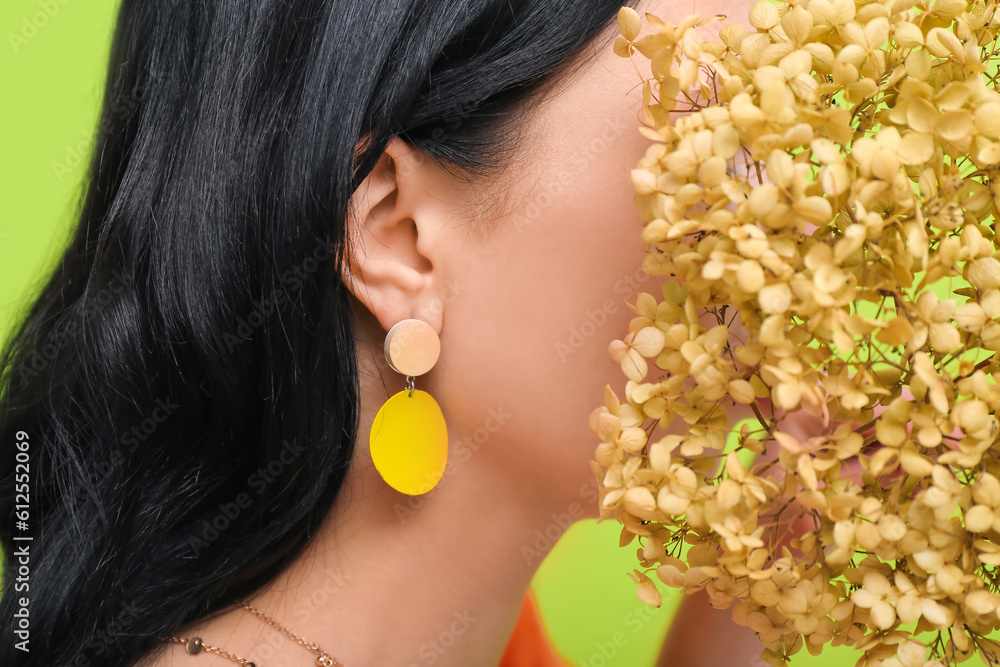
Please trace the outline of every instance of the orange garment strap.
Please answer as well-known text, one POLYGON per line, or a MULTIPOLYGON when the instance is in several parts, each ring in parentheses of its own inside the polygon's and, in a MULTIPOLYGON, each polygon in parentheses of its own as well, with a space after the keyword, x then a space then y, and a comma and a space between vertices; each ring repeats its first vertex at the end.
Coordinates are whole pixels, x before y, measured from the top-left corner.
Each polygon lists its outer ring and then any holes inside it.
POLYGON ((523 600, 520 615, 498 667, 572 667, 571 663, 559 653, 552 644, 544 627, 533 592, 529 587, 523 600))

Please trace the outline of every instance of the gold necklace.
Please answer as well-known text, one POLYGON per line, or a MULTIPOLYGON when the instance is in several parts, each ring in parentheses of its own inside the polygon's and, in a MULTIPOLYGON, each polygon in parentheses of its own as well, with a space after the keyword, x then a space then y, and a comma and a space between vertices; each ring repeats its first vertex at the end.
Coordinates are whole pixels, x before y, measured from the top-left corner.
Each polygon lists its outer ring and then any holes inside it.
MULTIPOLYGON (((343 667, 342 663, 328 654, 314 642, 307 642, 270 617, 243 600, 236 600, 240 605, 276 629, 282 634, 307 649, 317 654, 316 663, 317 667, 343 667)), ((246 667, 256 667, 255 663, 220 648, 204 643, 200 637, 194 636, 187 638, 173 636, 169 637, 160 637, 162 641, 184 644, 188 653, 194 655, 203 651, 213 653, 246 667)))

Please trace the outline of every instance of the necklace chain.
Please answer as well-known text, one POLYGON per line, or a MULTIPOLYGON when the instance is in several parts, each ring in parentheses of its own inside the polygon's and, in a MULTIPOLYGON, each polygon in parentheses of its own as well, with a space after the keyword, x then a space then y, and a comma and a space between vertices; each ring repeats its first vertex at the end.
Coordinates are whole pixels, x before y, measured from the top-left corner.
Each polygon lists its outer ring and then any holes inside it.
MULTIPOLYGON (((243 600, 236 600, 240 605, 277 630, 284 636, 310 651, 317 654, 316 663, 317 667, 344 667, 342 663, 328 654, 314 642, 309 642, 294 633, 273 618, 243 600)), ((245 667, 256 667, 255 663, 218 647, 204 643, 200 637, 194 636, 186 638, 182 637, 171 636, 161 638, 162 641, 184 644, 189 654, 197 654, 203 651, 213 653, 245 667)))

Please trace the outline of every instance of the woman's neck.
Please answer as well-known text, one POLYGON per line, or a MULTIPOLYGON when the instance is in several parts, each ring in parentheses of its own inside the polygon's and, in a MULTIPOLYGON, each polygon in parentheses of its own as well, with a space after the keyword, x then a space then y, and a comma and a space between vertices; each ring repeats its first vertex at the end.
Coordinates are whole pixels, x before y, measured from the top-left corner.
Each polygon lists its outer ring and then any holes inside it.
MULTIPOLYGON (((363 411, 360 416, 358 450, 334 508, 299 557, 249 601, 306 641, 313 641, 348 667, 383 665, 451 667, 498 665, 517 619, 523 596, 541 559, 572 520, 579 518, 586 499, 564 506, 539 492, 537 497, 525 497, 524 482, 497 470, 496 453, 483 448, 461 460, 452 459, 439 485, 428 494, 412 497, 397 493, 381 479, 367 454, 367 434, 376 411, 387 395, 381 378, 362 363, 361 387, 363 411)), ((311 654, 245 610, 236 609, 188 632, 264 667, 292 667, 313 664, 311 654)), ((370 365, 376 351, 361 347, 359 357, 370 365)), ((471 434, 448 432, 452 442, 471 434)))

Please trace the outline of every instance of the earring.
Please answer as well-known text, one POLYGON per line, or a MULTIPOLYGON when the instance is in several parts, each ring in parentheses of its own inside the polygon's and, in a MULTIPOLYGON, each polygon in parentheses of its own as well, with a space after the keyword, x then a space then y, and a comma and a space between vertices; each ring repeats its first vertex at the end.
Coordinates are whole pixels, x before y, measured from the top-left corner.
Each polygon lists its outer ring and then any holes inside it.
POLYGON ((403 319, 390 328, 384 341, 384 354, 391 368, 407 378, 407 387, 389 398, 378 411, 370 431, 370 449, 373 462, 380 475, 392 488, 409 495, 420 495, 434 488, 444 474, 448 453, 447 428, 440 406, 428 392, 414 389, 414 377, 428 372, 437 362, 440 351, 440 339, 430 324, 418 319, 403 319))

